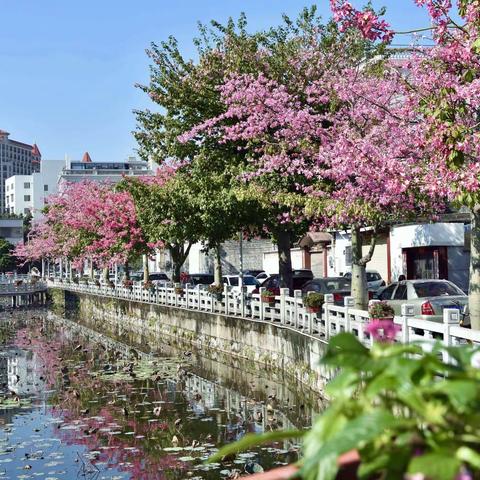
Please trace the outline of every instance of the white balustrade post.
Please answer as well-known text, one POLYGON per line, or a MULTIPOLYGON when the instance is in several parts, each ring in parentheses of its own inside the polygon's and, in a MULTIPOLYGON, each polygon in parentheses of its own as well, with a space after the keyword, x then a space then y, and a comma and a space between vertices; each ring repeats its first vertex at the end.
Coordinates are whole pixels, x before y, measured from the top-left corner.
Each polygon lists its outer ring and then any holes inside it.
POLYGON ((259 299, 260 303, 258 304, 260 305, 259 312, 259 317, 261 321, 265 320, 265 307, 263 299, 263 295, 266 290, 266 288, 264 287, 260 287, 259 290, 260 297, 259 299))
POLYGON ((354 298, 351 296, 348 296, 344 297, 344 313, 345 331, 347 332, 351 332, 351 324, 349 310, 350 309, 354 306, 354 298))
MULTIPOLYGON (((443 325, 444 323, 443 342, 445 347, 449 347, 453 345, 453 340, 450 334, 450 330, 451 326, 459 326, 460 322, 460 310, 453 308, 445 308, 443 311, 443 325)), ((447 352, 443 352, 443 359, 445 363, 450 362, 450 356, 447 352)))
POLYGON ((300 290, 295 290, 294 293, 294 312, 293 327, 296 329, 300 328, 299 327, 299 301, 302 297, 302 291, 300 290))
POLYGON ((185 288, 185 296, 186 308, 189 308, 189 294, 190 284, 188 283, 186 283, 185 288))
MULTIPOLYGON (((245 317, 245 301, 247 292, 246 287, 242 284, 240 287, 240 314, 242 318, 245 317)), ((243 284, 243 280, 242 278, 242 282, 243 284)))
POLYGON ((201 310, 201 301, 203 295, 204 297, 204 293, 201 288, 198 288, 197 295, 197 309, 200 310, 201 310))
POLYGON ((229 315, 229 288, 227 284, 224 284, 224 292, 225 310, 225 315, 229 315))
POLYGON ((290 291, 289 288, 280 288, 280 322, 283 324, 287 323, 286 322, 286 298, 289 294, 290 291))
POLYGON ((324 298, 325 312, 325 338, 327 341, 330 337, 331 326, 330 323, 330 312, 329 307, 334 304, 334 298, 333 294, 325 294, 324 298))
POLYGON ((414 305, 406 304, 401 305, 402 333, 402 341, 404 344, 409 343, 409 327, 408 322, 409 318, 414 318, 414 305))
POLYGON ((174 306, 177 307, 178 307, 178 296, 175 289, 180 288, 180 283, 175 283, 174 286, 174 306))
POLYGON ((210 295, 210 307, 211 312, 214 312, 215 310, 214 305, 215 307, 216 298, 218 298, 214 295, 210 295))

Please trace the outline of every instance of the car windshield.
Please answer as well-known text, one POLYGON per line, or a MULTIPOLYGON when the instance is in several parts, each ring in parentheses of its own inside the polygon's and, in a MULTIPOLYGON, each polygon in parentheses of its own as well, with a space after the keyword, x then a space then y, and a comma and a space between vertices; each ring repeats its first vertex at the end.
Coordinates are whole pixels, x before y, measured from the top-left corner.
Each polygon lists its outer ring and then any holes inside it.
POLYGON ((350 289, 350 280, 346 278, 340 278, 338 279, 334 279, 324 280, 322 283, 324 284, 326 291, 332 292, 330 291, 346 290, 350 289))
POLYGON ((457 295, 466 296, 458 287, 453 284, 449 282, 418 282, 413 284, 416 293, 419 298, 429 297, 446 296, 459 296, 457 295))
POLYGON ((229 285, 232 286, 238 286, 239 284, 239 278, 237 277, 230 277, 229 280, 229 285))
POLYGON ((248 286, 249 285, 257 285, 257 283, 254 277, 250 276, 245 276, 243 279, 243 284, 248 286))
POLYGON ((158 274, 151 274, 149 277, 150 280, 168 280, 168 278, 166 274, 156 273, 158 274))
POLYGON ((201 284, 205 284, 209 285, 214 282, 214 276, 212 275, 200 275, 194 276, 196 275, 190 275, 190 282, 195 285, 201 284))
POLYGON ((369 282, 377 281, 380 280, 381 277, 380 276, 378 273, 367 272, 366 275, 368 283, 369 282))

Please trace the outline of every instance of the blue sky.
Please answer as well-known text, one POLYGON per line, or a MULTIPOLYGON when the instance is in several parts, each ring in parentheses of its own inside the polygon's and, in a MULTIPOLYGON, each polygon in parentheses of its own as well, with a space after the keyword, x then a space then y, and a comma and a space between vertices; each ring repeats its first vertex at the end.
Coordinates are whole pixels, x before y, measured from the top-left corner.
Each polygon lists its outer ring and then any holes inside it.
MULTIPOLYGON (((37 142, 45 159, 61 159, 66 154, 77 160, 88 150, 94 161, 120 161, 133 154, 136 144, 131 132, 136 127, 132 110, 146 108, 151 103, 133 84, 148 82, 148 60, 144 51, 152 41, 158 42, 174 34, 186 55, 194 55, 192 40, 196 33, 197 21, 207 22, 212 18, 222 21, 243 11, 247 14, 251 30, 278 24, 283 13, 293 16, 304 6, 312 4, 291 0, 83 0, 0 0, 0 128, 9 131, 12 138, 27 142, 37 142)), ((385 0, 373 2, 375 6, 387 6, 387 17, 397 30, 428 25, 426 15, 409 0, 385 0)), ((320 0, 317 4, 320 11, 325 17, 329 17, 328 0, 320 0)))

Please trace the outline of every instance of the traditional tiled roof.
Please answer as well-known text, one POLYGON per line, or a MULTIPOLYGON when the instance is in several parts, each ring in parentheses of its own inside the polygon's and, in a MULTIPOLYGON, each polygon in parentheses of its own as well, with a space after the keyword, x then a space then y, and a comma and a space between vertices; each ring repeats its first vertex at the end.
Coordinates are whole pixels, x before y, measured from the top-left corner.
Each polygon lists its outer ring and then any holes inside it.
POLYGON ((32 155, 36 156, 41 157, 41 153, 36 143, 35 142, 32 148, 32 155))
POLYGON ((83 156, 82 161, 84 163, 92 163, 92 160, 88 152, 85 152, 83 156))

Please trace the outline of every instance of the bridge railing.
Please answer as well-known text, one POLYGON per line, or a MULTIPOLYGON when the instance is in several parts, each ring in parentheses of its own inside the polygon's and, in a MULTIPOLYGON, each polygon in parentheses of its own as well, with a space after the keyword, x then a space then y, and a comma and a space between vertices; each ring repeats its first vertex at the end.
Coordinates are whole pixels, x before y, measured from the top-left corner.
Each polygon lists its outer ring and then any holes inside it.
MULTIPOLYGON (((103 285, 88 283, 78 284, 50 278, 49 285, 61 287, 72 291, 128 300, 232 316, 253 321, 261 321, 274 323, 282 327, 295 330, 303 334, 315 337, 322 341, 328 342, 329 338, 341 332, 351 332, 369 347, 374 340, 365 328, 370 320, 368 312, 353 308, 353 297, 345 297, 343 306, 334 305, 333 295, 325 295, 325 302, 320 312, 311 312, 303 303, 301 291, 295 291, 293 296, 289 295, 289 289, 280 289, 280 294, 270 303, 265 302, 261 293, 246 295, 225 286, 222 295, 214 295, 203 289, 187 285, 183 288, 167 285, 158 285, 146 290, 140 283, 128 288, 120 284, 113 288, 103 285)), ((396 339, 401 342, 422 341, 428 350, 438 339, 448 346, 467 343, 480 344, 480 331, 476 331, 460 326, 460 311, 455 309, 445 309, 443 313, 443 322, 428 321, 414 317, 413 306, 406 304, 402 306, 402 315, 394 318, 394 322, 400 326, 396 339)))

